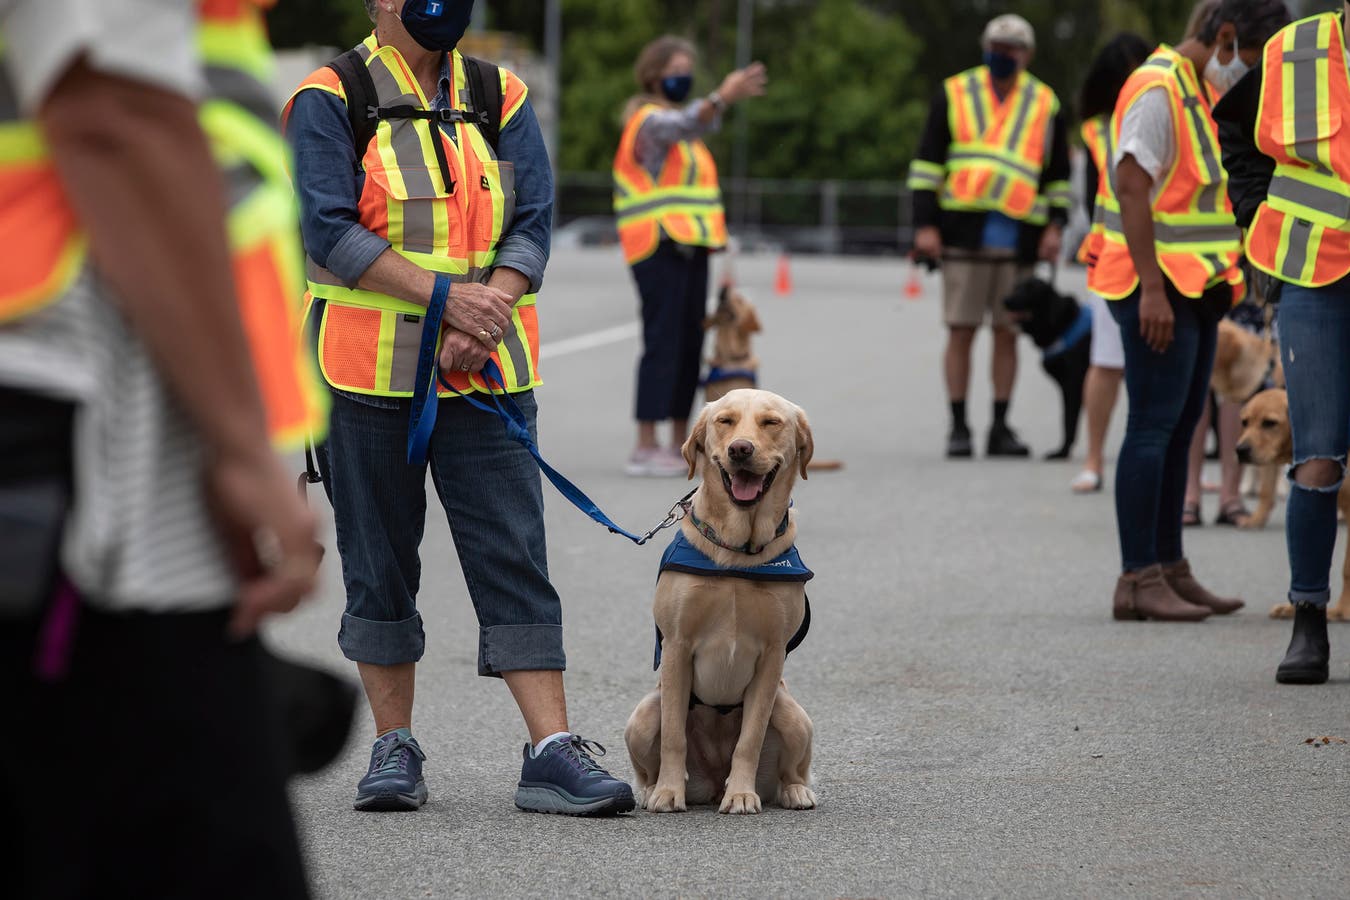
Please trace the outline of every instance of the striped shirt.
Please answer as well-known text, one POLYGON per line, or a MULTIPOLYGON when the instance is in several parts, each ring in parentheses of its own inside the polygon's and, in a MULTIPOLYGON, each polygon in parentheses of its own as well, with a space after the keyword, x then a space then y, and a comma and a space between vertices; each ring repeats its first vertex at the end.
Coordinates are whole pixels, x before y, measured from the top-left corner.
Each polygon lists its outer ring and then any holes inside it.
MULTIPOLYGON (((207 514, 200 446, 188 419, 166 389, 143 345, 130 329, 96 276, 87 270, 58 302, 0 328, 0 384, 75 402, 75 499, 63 536, 62 568, 88 602, 103 608, 124 611, 198 611, 228 606, 237 590, 224 549, 207 514)), ((88 65, 191 95, 201 82, 193 57, 193 5, 182 0, 69 0, 61 4, 60 26, 53 25, 50 0, 0 0, 0 32, 7 49, 3 63, 22 108, 30 114, 73 60, 83 55, 88 65)))

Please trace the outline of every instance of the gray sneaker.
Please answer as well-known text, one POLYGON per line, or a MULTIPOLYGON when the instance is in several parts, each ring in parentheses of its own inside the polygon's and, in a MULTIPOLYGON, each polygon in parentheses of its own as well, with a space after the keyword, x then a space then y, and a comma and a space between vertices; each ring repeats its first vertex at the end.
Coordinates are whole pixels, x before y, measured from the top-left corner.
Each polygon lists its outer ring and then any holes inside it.
POLYGON ((635 799, 629 785, 611 775, 598 764, 591 754, 605 755, 605 747, 572 734, 569 738, 552 741, 536 758, 529 743, 524 746, 522 772, 515 798, 516 806, 524 811, 581 816, 603 816, 629 812, 635 808, 635 799))

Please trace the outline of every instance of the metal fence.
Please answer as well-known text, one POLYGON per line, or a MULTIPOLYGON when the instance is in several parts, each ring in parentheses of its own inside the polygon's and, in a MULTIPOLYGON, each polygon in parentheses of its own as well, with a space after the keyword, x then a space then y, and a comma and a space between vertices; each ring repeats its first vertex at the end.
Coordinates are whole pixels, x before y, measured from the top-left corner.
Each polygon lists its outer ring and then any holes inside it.
MULTIPOLYGON (((902 181, 794 180, 723 178, 721 184, 731 231, 744 249, 776 249, 812 253, 900 254, 909 248, 912 235, 910 197, 902 181)), ((617 242, 612 213, 612 181, 608 176, 592 173, 562 173, 558 179, 558 224, 554 237, 563 243, 602 244, 617 242)))

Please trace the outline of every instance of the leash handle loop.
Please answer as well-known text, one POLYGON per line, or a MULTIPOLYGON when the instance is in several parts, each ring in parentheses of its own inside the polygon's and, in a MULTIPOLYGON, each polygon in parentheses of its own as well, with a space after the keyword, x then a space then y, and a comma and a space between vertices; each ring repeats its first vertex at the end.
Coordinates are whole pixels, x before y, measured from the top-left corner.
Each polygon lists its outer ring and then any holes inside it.
POLYGON ((424 321, 409 422, 406 453, 408 464, 421 464, 426 463, 428 446, 435 422, 438 403, 434 384, 439 378, 436 356, 439 341, 440 327, 452 284, 451 279, 443 273, 437 273, 424 321))

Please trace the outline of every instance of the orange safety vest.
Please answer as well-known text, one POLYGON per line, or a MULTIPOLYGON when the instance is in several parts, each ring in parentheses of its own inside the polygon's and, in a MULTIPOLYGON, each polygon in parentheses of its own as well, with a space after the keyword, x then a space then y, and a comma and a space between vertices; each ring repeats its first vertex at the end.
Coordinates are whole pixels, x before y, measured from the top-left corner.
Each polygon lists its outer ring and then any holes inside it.
POLYGON ((944 166, 917 160, 912 165, 908 183, 911 189, 942 190, 939 198, 940 208, 957 211, 997 211, 1009 217, 1036 225, 1046 224, 1050 207, 1069 208, 1073 199, 1068 181, 1049 182, 1042 193, 1040 182, 1054 137, 1053 120, 1060 107, 1053 91, 1029 73, 1020 71, 1009 94, 1000 100, 987 66, 978 66, 944 80, 951 140, 944 166))
POLYGON ((712 155, 701 140, 680 141, 672 144, 656 179, 638 160, 636 146, 638 132, 649 117, 663 108, 656 104, 646 104, 637 110, 626 123, 613 164, 614 208, 619 236, 627 262, 631 265, 649 257, 657 248, 663 234, 671 240, 685 245, 718 249, 726 246, 727 232, 716 167, 712 155))
POLYGON ((1246 252, 1253 266, 1282 280, 1307 287, 1321 287, 1350 275, 1350 129, 1342 129, 1343 118, 1350 109, 1350 74, 1345 63, 1343 25, 1341 14, 1329 13, 1294 22, 1273 36, 1264 49, 1263 90, 1257 119, 1255 141, 1259 150, 1277 163, 1266 196, 1257 211, 1247 235, 1246 252))
MULTIPOLYGON (((1111 122, 1112 143, 1118 148, 1123 117, 1146 90, 1162 85, 1172 102, 1177 149, 1176 158, 1152 204, 1156 259, 1162 272, 1184 296, 1199 298, 1209 286, 1226 281, 1233 287, 1235 303, 1244 294, 1244 278, 1237 264, 1241 253, 1241 241, 1227 193, 1227 176, 1221 164, 1216 125, 1211 114, 1214 99, 1208 88, 1199 81, 1191 64, 1168 45, 1161 45, 1128 79, 1121 91, 1111 122)), ((1093 227, 1101 230, 1096 263, 1089 268, 1088 288, 1109 300, 1122 299, 1133 293, 1139 281, 1123 231, 1116 186, 1116 166, 1109 165, 1099 187, 1093 227)))
POLYGON ((227 183, 230 206, 226 222, 241 318, 264 395, 270 433, 276 446, 287 451, 301 447, 308 436, 321 439, 326 431, 328 400, 302 337, 302 306, 299 300, 303 275, 297 211, 288 175, 289 151, 276 125, 276 111, 268 85, 275 72, 262 12, 276 0, 199 0, 198 46, 210 90, 201 105, 200 119, 227 183))
POLYGON ((6 70, 0 64, 0 246, 6 247, 4 264, 0 266, 0 324, 17 319, 57 300, 80 273, 85 257, 85 240, 35 121, 20 117, 6 70))
MULTIPOLYGON (((514 171, 511 162, 499 160, 476 126, 464 121, 434 124, 423 118, 381 118, 369 146, 357 149, 365 175, 358 206, 360 225, 388 240, 393 250, 424 269, 448 275, 453 282, 486 282, 495 258, 497 244, 512 222, 515 204, 514 171), (431 141, 441 141, 452 182, 445 182, 431 141)), ((342 390, 369 395, 405 397, 413 396, 426 307, 345 283, 310 256, 305 260, 310 300, 324 300, 319 332, 318 361, 327 383, 342 390)), ((538 374, 539 337, 535 294, 525 294, 515 305, 512 320, 492 356, 504 376, 506 392, 526 391, 542 384, 538 374)), ((431 107, 409 65, 394 46, 380 46, 373 34, 355 49, 369 69, 380 107, 412 106, 425 110, 431 107)), ((521 80, 504 68, 500 70, 502 94, 501 122, 503 129, 525 101, 527 89, 521 80)), ((304 80, 286 106, 303 90, 321 90, 347 101, 338 74, 326 65, 304 80)), ((458 110, 469 110, 463 56, 455 49, 451 59, 451 97, 458 110)), ((489 391, 482 373, 442 373, 459 391, 489 391)), ((440 389, 439 397, 455 395, 440 389)))
MULTIPOLYGON (((1102 184, 1108 176, 1107 167, 1113 163, 1115 145, 1111 131, 1109 117, 1105 114, 1083 121, 1080 131, 1081 136, 1098 174, 1097 195, 1102 194, 1102 184)), ((1099 249, 1103 228, 1094 222, 1088 234, 1080 245, 1077 255, 1077 260, 1085 265, 1089 265, 1095 262, 1099 249)))
MULTIPOLYGON (((298 448, 307 433, 322 434, 326 427, 327 401, 303 352, 296 294, 301 280, 296 215, 286 175, 287 149, 275 127, 270 96, 264 82, 272 62, 261 13, 273 0, 199 0, 198 42, 210 89, 200 108, 201 123, 229 185, 230 210, 227 223, 240 313, 275 446, 286 450, 298 448)), ((12 320, 59 300, 80 272, 85 258, 85 237, 55 173, 35 123, 13 120, 0 124, 0 238, 15 250, 0 271, 0 322, 12 320)))

